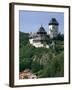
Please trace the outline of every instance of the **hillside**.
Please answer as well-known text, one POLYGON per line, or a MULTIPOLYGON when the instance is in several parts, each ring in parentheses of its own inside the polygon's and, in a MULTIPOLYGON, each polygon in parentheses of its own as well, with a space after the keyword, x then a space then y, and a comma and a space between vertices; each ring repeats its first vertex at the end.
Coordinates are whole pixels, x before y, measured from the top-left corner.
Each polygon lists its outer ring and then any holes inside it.
MULTIPOLYGON (((27 69, 29 69, 29 71, 37 76, 37 78, 50 77, 63 77, 64 75, 64 51, 63 40, 58 40, 58 39, 56 40, 56 39, 52 41, 56 41, 55 42, 56 43, 55 46, 54 50, 51 46, 49 49, 45 48, 36 48, 29 43, 28 33, 19 32, 19 40, 20 42, 19 47, 20 45, 19 50, 19 63, 20 61, 19 65, 20 65, 19 69, 20 73, 27 69)), ((51 41, 53 40, 49 40, 51 41)), ((26 78, 28 78, 27 76, 26 78)))

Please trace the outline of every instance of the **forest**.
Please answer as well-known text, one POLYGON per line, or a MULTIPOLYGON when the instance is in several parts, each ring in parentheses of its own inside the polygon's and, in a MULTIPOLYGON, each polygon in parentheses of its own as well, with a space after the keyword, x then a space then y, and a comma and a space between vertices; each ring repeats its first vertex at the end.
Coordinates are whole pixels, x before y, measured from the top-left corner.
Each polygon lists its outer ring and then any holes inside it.
MULTIPOLYGON (((19 32, 19 71, 20 73, 27 69, 31 70, 29 71, 31 72, 37 76, 37 78, 41 78, 54 77, 63 77, 64 75, 64 35, 60 35, 60 34, 55 38, 51 39, 48 37, 47 43, 50 44, 51 44, 52 41, 56 42, 55 43, 54 49, 53 47, 47 48, 36 48, 29 43, 29 33, 19 32)), ((26 78, 28 78, 27 76, 26 78)))

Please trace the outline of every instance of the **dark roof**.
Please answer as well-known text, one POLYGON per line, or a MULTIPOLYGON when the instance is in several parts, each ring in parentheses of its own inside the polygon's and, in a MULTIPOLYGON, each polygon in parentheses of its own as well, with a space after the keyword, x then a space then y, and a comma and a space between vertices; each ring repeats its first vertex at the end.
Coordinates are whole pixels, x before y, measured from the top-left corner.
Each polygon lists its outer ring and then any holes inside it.
POLYGON ((41 26, 37 32, 37 34, 47 34, 47 33, 42 25, 41 26))
POLYGON ((59 24, 55 18, 52 18, 49 23, 49 25, 59 25, 59 24))

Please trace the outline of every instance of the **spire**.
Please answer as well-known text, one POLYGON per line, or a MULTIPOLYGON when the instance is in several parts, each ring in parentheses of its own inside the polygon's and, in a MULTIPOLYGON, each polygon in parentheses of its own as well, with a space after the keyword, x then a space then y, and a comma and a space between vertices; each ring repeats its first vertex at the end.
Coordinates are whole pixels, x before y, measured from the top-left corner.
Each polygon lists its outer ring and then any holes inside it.
POLYGON ((41 28, 43 26, 41 23, 41 28))
POLYGON ((37 30, 37 34, 46 34, 47 33, 42 25, 42 23, 38 31, 37 30))

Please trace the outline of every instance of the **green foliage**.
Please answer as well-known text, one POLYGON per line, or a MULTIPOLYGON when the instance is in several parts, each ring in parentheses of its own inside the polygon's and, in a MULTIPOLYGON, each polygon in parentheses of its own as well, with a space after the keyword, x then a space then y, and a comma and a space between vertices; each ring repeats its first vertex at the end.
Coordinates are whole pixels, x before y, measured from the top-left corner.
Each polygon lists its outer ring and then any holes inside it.
POLYGON ((36 73, 37 77, 41 78, 44 77, 60 77, 64 75, 64 52, 63 54, 64 48, 64 41, 59 39, 60 40, 56 39, 53 39, 55 40, 50 39, 51 38, 47 37, 48 39, 46 39, 46 43, 51 44, 53 40, 54 42, 55 42, 55 49, 49 48, 50 49, 44 48, 36 48, 29 43, 29 37, 28 39, 29 34, 27 33, 20 32, 19 37, 20 37, 19 39, 20 43, 19 52, 19 66, 20 66, 19 68, 20 72, 26 69, 30 69, 33 73, 36 73))
POLYGON ((23 45, 24 47, 29 41, 28 35, 30 34, 27 33, 19 32, 19 37, 20 49, 23 45))
POLYGON ((47 63, 43 70, 42 69, 39 73, 38 71, 38 75, 41 79, 41 77, 63 77, 64 75, 64 53, 63 52, 61 53, 52 60, 51 61, 50 63, 47 63))
POLYGON ((59 33, 56 38, 55 36, 53 39, 53 40, 57 40, 64 41, 64 34, 59 33))
POLYGON ((20 72, 27 68, 31 68, 32 59, 30 58, 24 58, 22 59, 21 59, 19 64, 20 68, 20 72))
POLYGON ((42 64, 41 66, 40 63, 37 61, 33 61, 31 65, 31 68, 32 72, 36 73, 37 72, 43 68, 42 64))

